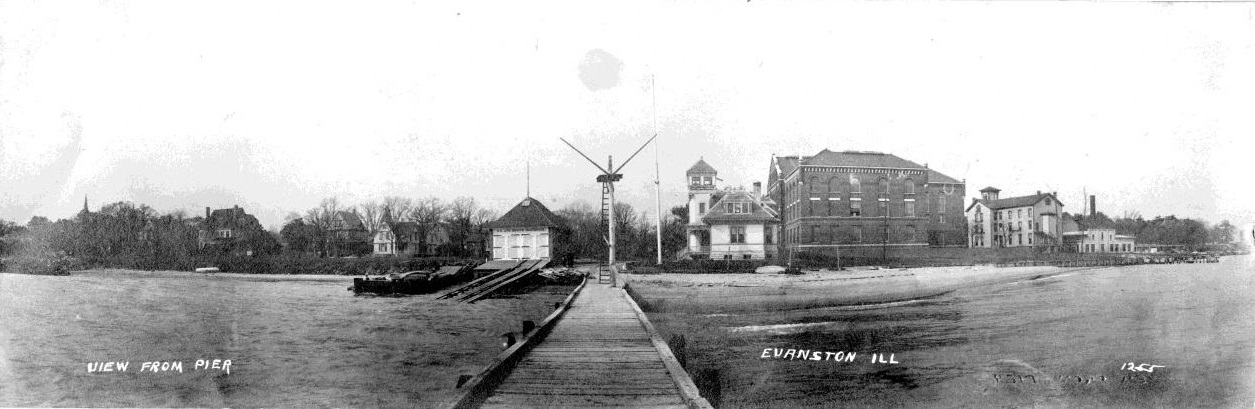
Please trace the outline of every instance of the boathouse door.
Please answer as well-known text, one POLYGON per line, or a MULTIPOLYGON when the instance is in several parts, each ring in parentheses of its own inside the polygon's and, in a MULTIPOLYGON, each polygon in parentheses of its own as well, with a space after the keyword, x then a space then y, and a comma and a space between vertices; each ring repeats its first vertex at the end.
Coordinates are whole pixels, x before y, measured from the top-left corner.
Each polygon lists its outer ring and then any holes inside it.
POLYGON ((549 231, 545 230, 537 230, 493 231, 492 236, 492 259, 532 259, 551 258, 550 252, 549 231))

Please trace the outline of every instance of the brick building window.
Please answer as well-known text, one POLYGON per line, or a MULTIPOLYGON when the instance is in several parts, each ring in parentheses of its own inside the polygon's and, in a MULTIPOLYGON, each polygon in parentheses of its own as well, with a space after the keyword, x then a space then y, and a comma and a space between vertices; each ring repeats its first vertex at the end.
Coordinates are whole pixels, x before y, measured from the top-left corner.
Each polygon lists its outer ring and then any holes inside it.
POLYGON ((850 203, 850 217, 861 217, 862 213, 861 212, 861 201, 857 200, 852 200, 850 203))
POLYGON ((888 204, 887 200, 878 200, 878 212, 877 216, 884 217, 889 217, 888 208, 888 204))
POLYGON ((828 191, 831 193, 839 193, 839 178, 834 176, 834 177, 829 178, 828 183, 828 191))
POLYGON ((878 194, 882 196, 887 196, 889 193, 889 182, 887 178, 882 177, 879 181, 878 185, 878 194))
POLYGON ((861 193, 861 183, 859 179, 856 175, 850 174, 850 193, 853 194, 857 193, 861 193))
POLYGON ((908 195, 913 195, 915 192, 915 185, 913 180, 908 178, 904 182, 904 193, 908 195))

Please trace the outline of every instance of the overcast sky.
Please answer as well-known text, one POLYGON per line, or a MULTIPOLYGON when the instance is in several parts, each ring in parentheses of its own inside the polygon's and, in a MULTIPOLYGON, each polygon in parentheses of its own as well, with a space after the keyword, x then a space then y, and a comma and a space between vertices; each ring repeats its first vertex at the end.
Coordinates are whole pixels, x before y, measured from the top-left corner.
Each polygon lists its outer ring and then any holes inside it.
MULTIPOLYGON (((1098 209, 1114 216, 1127 211, 1249 223, 1255 220, 1255 191, 1251 169, 1255 155, 1255 3, 943 2, 834 3, 805 1, 560 3, 501 2, 437 5, 294 2, 39 2, 0 0, 0 218, 24 223, 33 215, 70 217, 88 196, 93 207, 120 200, 146 203, 160 211, 241 205, 271 228, 289 211, 304 211, 330 195, 352 204, 391 195, 452 198, 464 194, 502 212, 526 195, 526 169, 530 160, 532 195, 556 209, 578 200, 596 204, 600 194, 593 167, 557 139, 566 138, 601 163, 613 154, 617 165, 655 132, 655 99, 663 208, 686 202, 683 172, 701 157, 718 169, 725 184, 746 186, 766 179, 771 155, 811 155, 822 149, 890 152, 967 181, 969 197, 986 185, 1002 188, 1004 197, 1057 190, 1070 213, 1080 211, 1082 189, 1098 196, 1098 209)), ((640 209, 654 208, 654 150, 650 147, 625 168, 619 196, 640 209)))

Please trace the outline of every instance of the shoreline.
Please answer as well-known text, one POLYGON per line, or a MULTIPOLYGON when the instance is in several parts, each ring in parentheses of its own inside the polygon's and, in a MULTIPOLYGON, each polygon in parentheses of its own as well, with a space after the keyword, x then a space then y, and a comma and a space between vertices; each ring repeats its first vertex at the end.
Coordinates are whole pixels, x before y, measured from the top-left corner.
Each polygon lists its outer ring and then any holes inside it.
POLYGON ((740 312, 773 311, 889 303, 934 297, 961 289, 1040 279, 1080 271, 1092 270, 1105 267, 1064 268, 1047 266, 1025 267, 962 266, 950 267, 840 271, 813 271, 798 275, 762 274, 703 274, 623 275, 633 294, 648 312, 706 314, 740 312))

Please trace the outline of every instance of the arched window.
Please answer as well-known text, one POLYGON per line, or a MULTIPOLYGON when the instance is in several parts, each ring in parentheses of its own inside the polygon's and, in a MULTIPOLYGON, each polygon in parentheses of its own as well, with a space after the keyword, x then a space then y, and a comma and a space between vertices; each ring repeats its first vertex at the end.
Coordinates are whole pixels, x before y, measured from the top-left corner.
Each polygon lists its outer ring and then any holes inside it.
POLYGON ((915 185, 913 180, 908 178, 904 182, 904 193, 909 195, 915 193, 915 185))
POLYGON ((878 186, 878 193, 883 196, 889 194, 889 182, 887 178, 882 177, 879 181, 878 186))
POLYGON ((838 193, 840 190, 839 178, 834 176, 834 177, 829 178, 828 183, 828 191, 831 193, 838 193))
POLYGON ((861 183, 859 179, 856 175, 852 174, 849 176, 850 182, 850 193, 861 193, 861 183))
POLYGON ((810 192, 815 193, 820 192, 820 180, 818 177, 812 176, 809 181, 810 183, 810 192))

